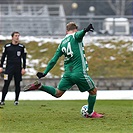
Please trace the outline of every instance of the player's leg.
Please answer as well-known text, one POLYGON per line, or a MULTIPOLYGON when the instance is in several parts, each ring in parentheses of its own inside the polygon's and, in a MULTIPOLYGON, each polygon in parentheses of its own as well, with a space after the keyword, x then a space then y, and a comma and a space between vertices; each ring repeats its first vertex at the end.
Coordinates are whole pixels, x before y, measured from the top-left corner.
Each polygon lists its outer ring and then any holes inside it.
POLYGON ((89 106, 88 109, 88 113, 91 114, 93 112, 95 103, 96 102, 97 90, 95 87, 94 89, 93 89, 89 91, 88 102, 89 106))
POLYGON ((73 83, 72 84, 69 78, 70 77, 65 76, 65 73, 64 75, 61 79, 57 87, 58 88, 55 88, 51 86, 42 85, 39 89, 40 90, 44 91, 48 93, 57 98, 61 97, 65 92, 67 90, 72 87, 73 83))
POLYGON ((95 103, 96 101, 96 93, 97 91, 94 83, 91 78, 87 75, 83 75, 85 74, 77 76, 79 77, 79 79, 77 83, 76 83, 80 91, 83 92, 88 91, 89 92, 88 99, 88 106, 89 104, 88 109, 88 113, 91 114, 93 112, 95 103))
POLYGON ((71 83, 70 82, 67 77, 62 77, 62 78, 59 83, 57 87, 58 88, 56 88, 52 86, 47 86, 43 84, 38 80, 36 81, 32 84, 28 85, 25 87, 24 86, 24 91, 26 91, 39 90, 44 91, 48 93, 57 98, 61 97, 65 92, 67 90, 72 87, 73 84, 71 83))
POLYGON ((52 95, 53 96, 57 98, 61 97, 65 92, 66 91, 62 91, 57 88, 56 88, 52 86, 50 86, 42 85, 39 89, 39 90, 47 92, 47 93, 52 95))
POLYGON ((55 97, 57 98, 62 96, 65 92, 66 91, 62 91, 52 86, 47 86, 43 84, 38 80, 36 81, 32 84, 30 84, 24 87, 24 91, 26 92, 27 91, 40 90, 48 93, 49 94, 50 94, 55 97))
POLYGON ((21 90, 20 87, 20 81, 16 79, 14 79, 15 81, 15 99, 14 104, 17 105, 19 100, 20 90, 21 90))
POLYGON ((57 90, 56 97, 61 97, 64 93, 65 91, 70 89, 74 84, 75 83, 72 83, 69 77, 70 76, 69 73, 67 77, 66 75, 68 74, 64 74, 64 75, 61 79, 57 87, 58 89, 57 90))
POLYGON ((101 118, 105 115, 97 113, 93 111, 92 111, 94 107, 96 101, 97 89, 98 88, 95 88, 89 91, 88 102, 89 103, 88 112, 90 114, 89 117, 94 118, 101 118), (91 112, 93 113, 90 113, 91 112))
POLYGON ((14 73, 14 77, 15 91, 15 98, 14 105, 18 105, 19 104, 18 100, 19 100, 20 91, 21 91, 20 83, 22 80, 21 67, 16 68, 16 71, 14 73))
MULTIPOLYGON (((58 89, 54 88, 56 87, 51 86, 47 86, 41 83, 40 80, 39 80, 35 81, 35 82, 24 87, 24 91, 27 92, 25 91, 30 91, 39 90, 44 91, 50 94, 51 94, 51 95, 56 97, 57 92, 60 93, 62 93, 63 94, 65 92, 59 92, 58 89)), ((61 94, 60 94, 60 95, 61 95, 61 94)))
POLYGON ((12 75, 6 74, 4 74, 4 85, 2 91, 2 93, 1 104, 5 105, 4 104, 5 98, 8 91, 9 86, 12 79, 12 75))
MULTIPOLYGON (((83 92, 88 91, 89 93, 88 98, 87 102, 88 100, 88 110, 89 116, 87 117, 91 117, 93 113, 95 114, 94 110, 94 106, 96 101, 97 91, 96 87, 93 81, 87 73, 85 74, 83 74, 79 73, 81 74, 76 74, 74 78, 76 79, 76 83, 80 91, 83 92)), ((98 118, 102 117, 104 115, 100 115, 99 113, 99 116, 95 116, 98 118)))

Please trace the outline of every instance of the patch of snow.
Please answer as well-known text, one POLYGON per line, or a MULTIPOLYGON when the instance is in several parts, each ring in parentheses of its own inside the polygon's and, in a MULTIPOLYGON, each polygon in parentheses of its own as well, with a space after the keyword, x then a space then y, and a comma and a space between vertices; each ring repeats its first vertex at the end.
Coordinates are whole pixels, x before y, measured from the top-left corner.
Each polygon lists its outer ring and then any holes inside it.
POLYGON ((112 56, 110 56, 111 61, 112 60, 115 60, 116 58, 112 56))
POLYGON ((40 52, 45 52, 49 49, 45 48, 47 49, 41 49, 40 52))

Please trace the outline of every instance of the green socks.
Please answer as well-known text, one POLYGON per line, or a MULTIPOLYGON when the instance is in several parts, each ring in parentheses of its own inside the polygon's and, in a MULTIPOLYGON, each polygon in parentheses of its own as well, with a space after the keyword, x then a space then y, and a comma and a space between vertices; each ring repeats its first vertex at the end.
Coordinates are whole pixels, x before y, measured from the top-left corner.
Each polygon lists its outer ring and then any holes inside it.
POLYGON ((56 89, 54 87, 50 86, 42 85, 40 89, 38 90, 44 91, 52 95, 53 96, 57 95, 56 94, 56 89))
POLYGON ((96 95, 89 95, 88 100, 88 112, 90 115, 93 111, 94 106, 96 101, 96 95))

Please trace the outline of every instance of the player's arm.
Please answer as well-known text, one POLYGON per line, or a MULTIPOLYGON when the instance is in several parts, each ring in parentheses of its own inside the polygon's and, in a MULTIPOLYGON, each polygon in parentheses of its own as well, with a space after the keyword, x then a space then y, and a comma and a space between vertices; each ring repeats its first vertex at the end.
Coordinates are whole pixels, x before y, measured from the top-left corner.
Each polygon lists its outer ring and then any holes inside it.
POLYGON ((22 56, 23 64, 21 72, 22 76, 23 75, 26 73, 26 69, 25 71, 26 67, 26 60, 27 52, 25 47, 24 45, 22 56))
POLYGON ((26 67, 26 60, 27 52, 25 46, 24 47, 22 56, 23 62, 23 69, 27 68, 26 67))
POLYGON ((3 50, 1 60, 0 66, 2 69, 3 65, 4 61, 5 61, 6 53, 6 47, 3 47, 3 50))
POLYGON ((93 26, 91 25, 93 24, 89 24, 87 27, 80 31, 77 31, 75 34, 75 38, 80 42, 81 42, 85 34, 85 33, 90 31, 93 32, 94 30, 93 26))
POLYGON ((82 40, 85 34, 85 31, 83 30, 79 31, 77 31, 74 36, 75 36, 75 39, 79 41, 77 42, 82 42, 82 40))
POLYGON ((52 59, 49 61, 47 66, 43 73, 41 72, 39 72, 36 74, 39 79, 46 76, 49 71, 53 68, 58 60, 62 55, 63 54, 60 48, 60 46, 59 46, 54 55, 52 59))
POLYGON ((46 74, 53 68, 60 56, 59 55, 57 51, 56 53, 53 57, 49 62, 46 68, 43 73, 46 74))

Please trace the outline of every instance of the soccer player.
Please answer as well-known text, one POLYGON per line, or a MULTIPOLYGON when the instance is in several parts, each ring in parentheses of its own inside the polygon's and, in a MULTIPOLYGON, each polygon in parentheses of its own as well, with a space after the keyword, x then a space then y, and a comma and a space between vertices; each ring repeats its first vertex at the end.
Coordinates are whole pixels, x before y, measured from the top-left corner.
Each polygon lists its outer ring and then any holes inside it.
POLYGON ((72 86, 76 84, 81 92, 85 92, 85 91, 89 92, 88 101, 88 116, 87 114, 86 118, 100 118, 104 115, 94 112, 94 107, 96 100, 97 89, 93 81, 89 75, 88 74, 88 65, 86 60, 84 46, 82 41, 84 36, 86 32, 93 31, 94 29, 92 25, 93 24, 90 24, 84 29, 80 31, 78 31, 78 26, 73 22, 71 22, 66 25, 66 32, 67 34, 58 47, 53 57, 49 62, 44 72, 39 72, 38 71, 37 76, 39 79, 45 77, 49 71, 53 68, 60 56, 61 57, 63 54, 65 58, 64 61, 64 67, 65 71, 63 76, 60 81, 57 87, 58 88, 55 88, 51 86, 47 86, 39 82, 41 81, 38 80, 33 83, 34 84, 27 85, 24 89, 26 90, 24 91, 39 90, 44 91, 48 93, 57 98, 62 96, 65 92, 65 91, 70 89, 72 86))
POLYGON ((18 32, 14 32, 11 34, 12 38, 12 42, 7 44, 3 47, 3 51, 1 59, 0 69, 0 73, 4 72, 3 71, 3 65, 5 60, 6 62, 6 66, 4 74, 4 85, 2 91, 2 96, 1 100, 0 105, 5 105, 5 98, 8 91, 8 88, 12 79, 12 77, 14 77, 15 85, 15 98, 14 105, 18 105, 19 103, 18 99, 19 101, 20 87, 20 81, 22 81, 22 75, 26 74, 25 73, 26 63, 26 53, 27 55, 26 49, 24 45, 19 43, 19 39, 20 33, 18 32), (23 63, 22 61, 23 59, 23 63))

